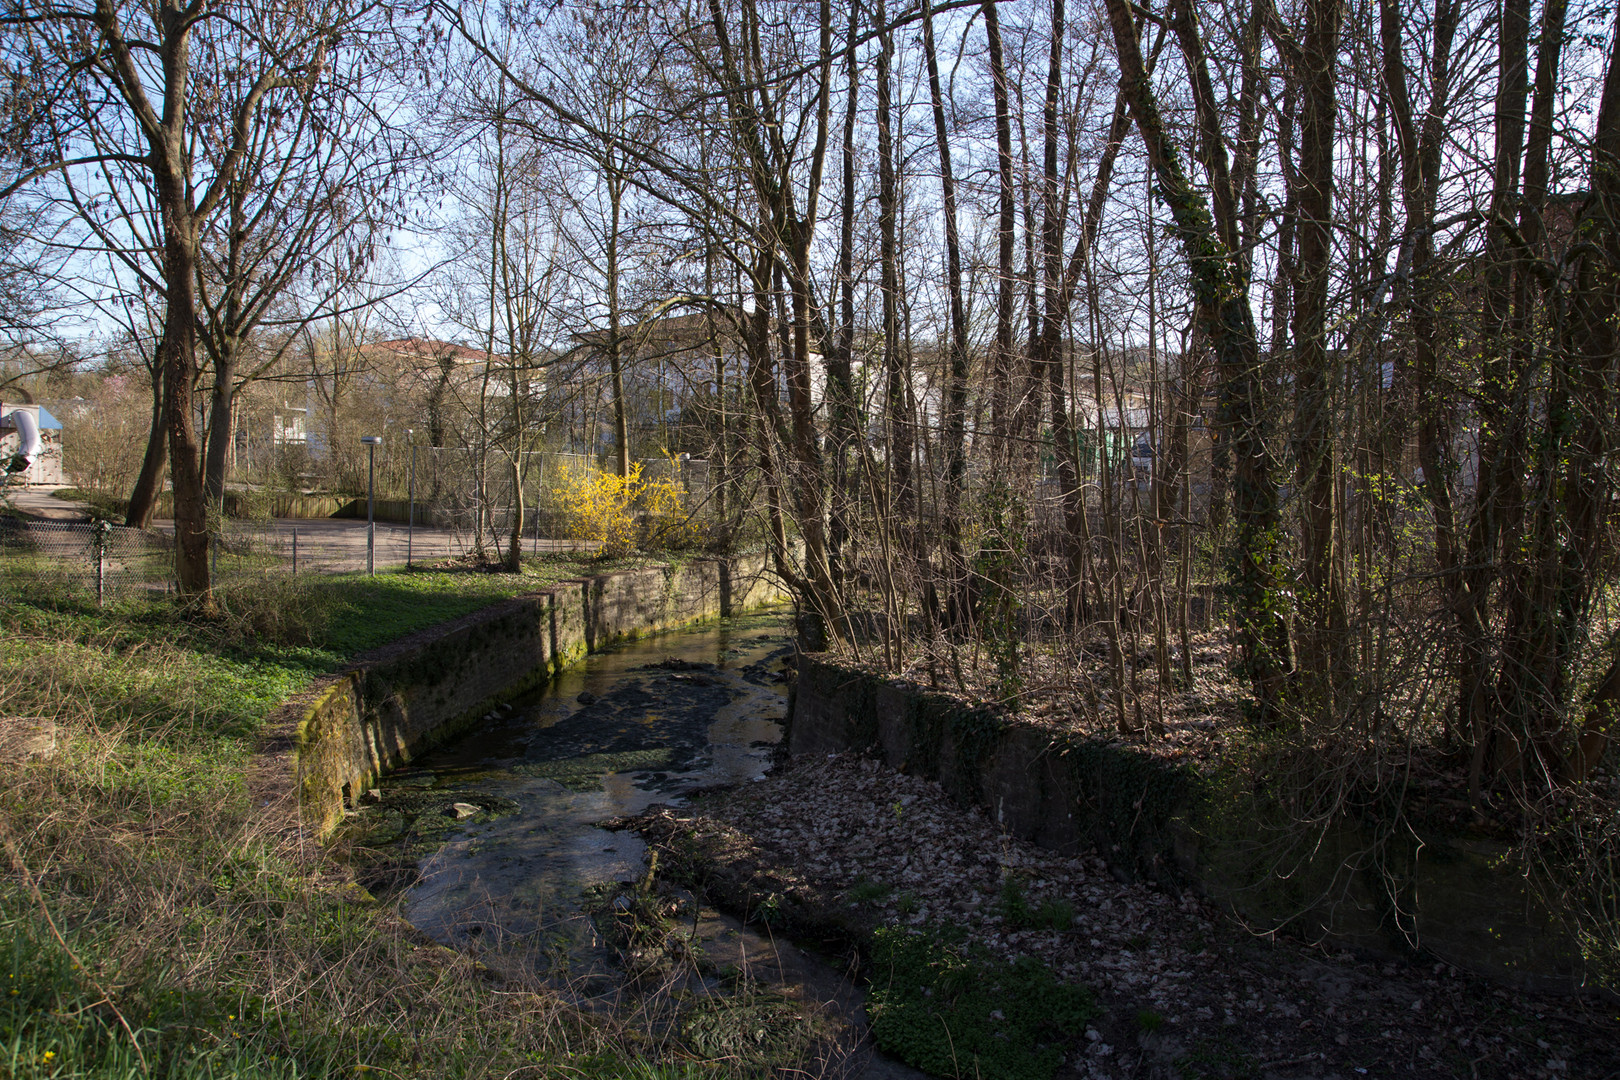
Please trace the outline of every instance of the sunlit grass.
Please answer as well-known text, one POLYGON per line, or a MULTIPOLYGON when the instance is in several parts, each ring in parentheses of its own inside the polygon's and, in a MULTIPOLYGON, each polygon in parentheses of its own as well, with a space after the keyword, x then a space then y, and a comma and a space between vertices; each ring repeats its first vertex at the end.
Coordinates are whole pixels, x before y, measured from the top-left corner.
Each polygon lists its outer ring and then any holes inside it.
POLYGON ((533 561, 522 574, 432 571, 237 582, 221 589, 222 615, 189 616, 162 596, 130 598, 98 610, 91 595, 46 588, 25 568, 0 576, 0 737, 21 730, 54 732, 54 753, 0 765, 0 1077, 86 1077, 632 1076, 658 1080, 714 1074, 676 1061, 604 1019, 582 1017, 551 994, 491 981, 472 959, 423 942, 391 909, 354 892, 302 837, 270 831, 249 804, 243 779, 267 713, 310 679, 390 640, 563 579, 620 567, 591 560, 551 557, 533 561))

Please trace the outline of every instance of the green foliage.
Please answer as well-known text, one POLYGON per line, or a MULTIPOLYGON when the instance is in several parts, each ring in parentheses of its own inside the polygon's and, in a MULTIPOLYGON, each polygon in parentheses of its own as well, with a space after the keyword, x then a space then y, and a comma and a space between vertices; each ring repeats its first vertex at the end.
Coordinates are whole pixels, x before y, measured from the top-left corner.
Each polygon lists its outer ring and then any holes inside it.
POLYGON ((682 1020, 682 1035, 690 1051, 708 1060, 726 1062, 753 1075, 769 1075, 772 1066, 802 1059, 824 1032, 825 1022, 799 1002, 769 991, 754 989, 733 995, 704 997, 682 1020))
POLYGON ((858 904, 879 902, 888 896, 893 890, 893 886, 887 883, 861 878, 855 882, 846 894, 847 899, 852 903, 858 904))
POLYGON ((1224 1039, 1202 1042, 1190 1052, 1173 1063, 1177 1073, 1184 1080, 1231 1080, 1260 1076, 1259 1062, 1253 1055, 1224 1039))
POLYGON ((1048 970, 1028 957, 1010 965, 944 942, 934 935, 887 927, 876 932, 872 953, 869 1009, 872 1034, 880 1048, 925 1071, 944 1077, 996 1077, 1002 1080, 1049 1080, 1063 1060, 1065 1039, 1079 1036, 1098 1011, 1089 991, 1057 982, 1048 970))
POLYGON ((1022 930, 1043 930, 1066 931, 1072 927, 1075 915, 1072 903, 1063 899, 1048 899, 1032 907, 1025 895, 1022 879, 1009 873, 1002 880, 1000 902, 1003 917, 1012 928, 1022 930))

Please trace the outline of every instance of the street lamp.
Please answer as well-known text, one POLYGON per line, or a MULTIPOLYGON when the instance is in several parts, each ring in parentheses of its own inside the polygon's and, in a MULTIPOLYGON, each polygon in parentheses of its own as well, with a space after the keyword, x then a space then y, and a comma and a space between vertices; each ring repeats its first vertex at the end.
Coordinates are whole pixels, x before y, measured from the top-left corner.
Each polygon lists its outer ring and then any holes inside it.
POLYGON ((374 511, 374 462, 376 446, 382 443, 382 437, 369 435, 361 437, 361 442, 368 447, 368 476, 367 519, 368 523, 367 538, 367 575, 374 575, 374 550, 375 546, 374 511))
POLYGON ((413 557, 415 491, 416 449, 414 442, 414 429, 407 428, 407 440, 411 451, 408 487, 408 501, 407 566, 408 570, 412 567, 413 557))

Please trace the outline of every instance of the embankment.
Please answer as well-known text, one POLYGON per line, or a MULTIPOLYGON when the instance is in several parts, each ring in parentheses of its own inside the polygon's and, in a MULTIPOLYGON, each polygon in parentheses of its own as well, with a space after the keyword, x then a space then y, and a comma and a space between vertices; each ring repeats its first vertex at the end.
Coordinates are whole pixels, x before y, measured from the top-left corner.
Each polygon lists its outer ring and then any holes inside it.
POLYGON ((504 602, 411 636, 367 655, 337 674, 320 678, 274 713, 250 782, 252 797, 265 809, 278 802, 285 822, 325 837, 355 800, 381 774, 482 718, 496 703, 531 688, 585 654, 622 640, 669 630, 712 617, 726 616, 785 599, 785 593, 768 571, 765 555, 723 560, 700 560, 567 582, 504 602))
POLYGON ((1338 822, 1324 829, 1303 828, 1259 791, 1243 790, 1120 742, 1074 737, 1008 718, 995 710, 843 667, 823 657, 802 656, 788 738, 794 755, 854 751, 884 760, 892 766, 938 781, 960 804, 980 807, 1008 834, 1063 853, 1098 850, 1119 875, 1148 877, 1170 888, 1192 888, 1227 906, 1258 931, 1285 929, 1375 953, 1427 955, 1522 988, 1556 992, 1584 988, 1589 975, 1573 936, 1529 892, 1506 843, 1475 837, 1383 829, 1376 823, 1338 822))

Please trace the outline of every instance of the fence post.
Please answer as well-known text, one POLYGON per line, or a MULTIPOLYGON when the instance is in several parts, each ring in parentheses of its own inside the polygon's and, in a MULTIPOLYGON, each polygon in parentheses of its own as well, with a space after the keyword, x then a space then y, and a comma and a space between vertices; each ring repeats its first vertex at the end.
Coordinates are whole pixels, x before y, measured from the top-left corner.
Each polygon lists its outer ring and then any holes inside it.
POLYGON ((98 608, 104 606, 105 588, 105 560, 108 534, 110 533, 110 524, 104 521, 98 521, 94 527, 93 534, 93 539, 96 555, 96 584, 97 604, 98 608))

